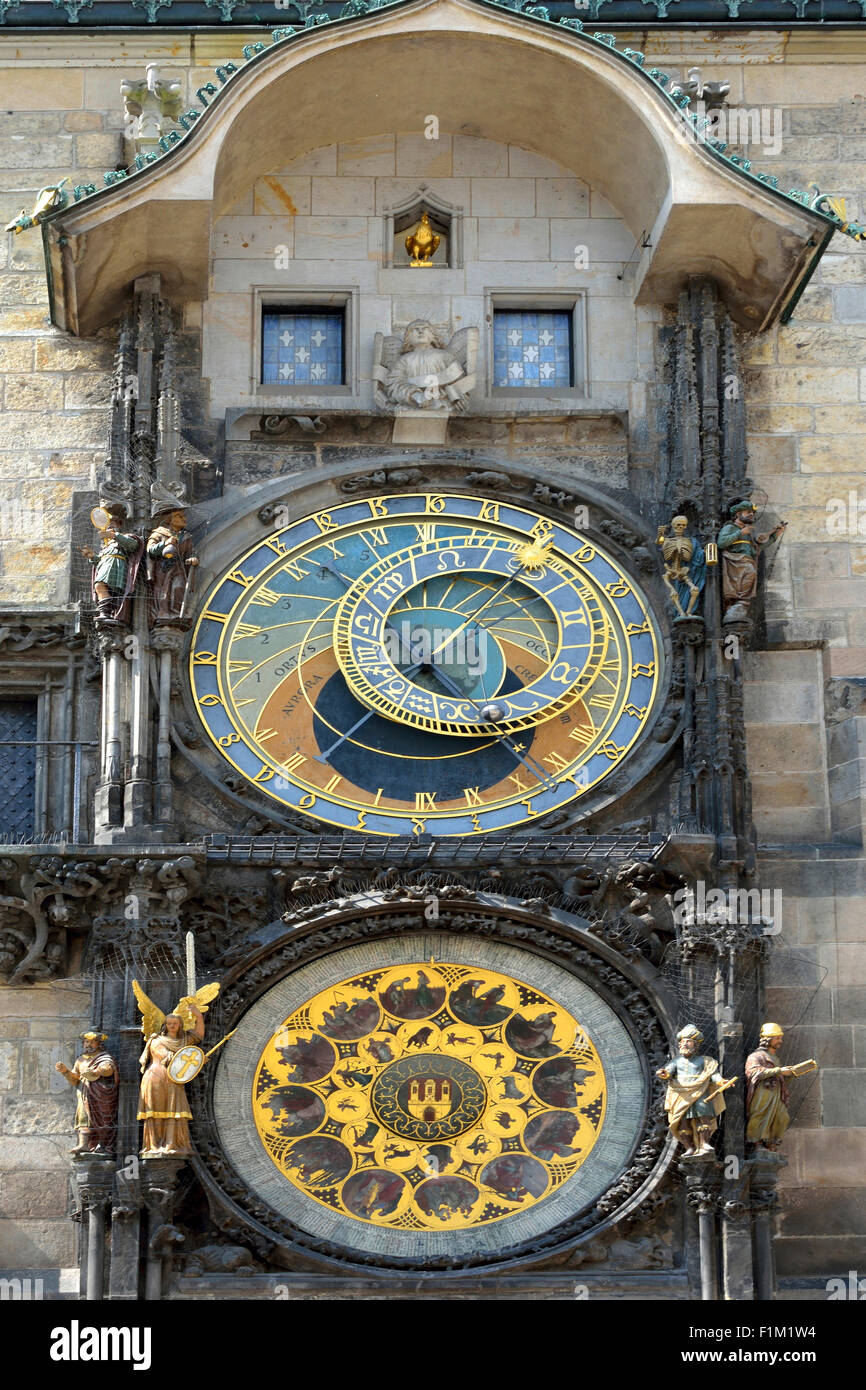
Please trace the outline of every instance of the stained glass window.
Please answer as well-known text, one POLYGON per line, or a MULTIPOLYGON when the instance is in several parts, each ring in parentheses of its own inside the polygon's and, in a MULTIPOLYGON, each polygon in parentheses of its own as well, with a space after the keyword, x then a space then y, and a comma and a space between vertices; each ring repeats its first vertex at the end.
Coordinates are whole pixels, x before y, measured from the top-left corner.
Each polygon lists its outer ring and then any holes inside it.
POLYGON ((571 387, 573 382, 572 314, 568 310, 538 311, 499 310, 494 312, 494 387, 541 389, 571 387))
POLYGON ((0 705, 0 840, 18 840, 32 837, 34 830, 37 710, 36 702, 29 700, 1 700, 0 705))
POLYGON ((344 384, 344 313, 342 309, 300 308, 265 310, 263 316, 262 383, 291 387, 301 385, 315 388, 344 384))

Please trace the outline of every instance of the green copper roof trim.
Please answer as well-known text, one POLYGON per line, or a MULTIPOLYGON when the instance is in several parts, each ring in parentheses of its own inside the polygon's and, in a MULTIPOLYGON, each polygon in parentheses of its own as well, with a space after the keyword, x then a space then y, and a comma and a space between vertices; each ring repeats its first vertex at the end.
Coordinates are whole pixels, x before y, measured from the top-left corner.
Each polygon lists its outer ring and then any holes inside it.
MULTIPOLYGON (((560 37, 565 29, 576 42, 603 46, 668 100, 689 127, 691 135, 715 160, 745 180, 787 203, 803 205, 827 224, 827 234, 809 271, 810 277, 834 230, 839 230, 858 240, 866 239, 866 227, 848 221, 822 204, 833 201, 813 184, 814 194, 800 189, 781 190, 776 176, 752 170, 752 162, 738 155, 727 155, 725 143, 703 133, 708 121, 686 112, 690 97, 670 79, 669 75, 654 66, 646 70, 644 54, 631 48, 617 49, 615 34, 603 31, 587 32, 579 18, 552 20, 546 7, 531 4, 524 8, 525 0, 471 0, 482 8, 507 11, 532 23, 556 28, 560 37)), ((353 23, 381 10, 408 7, 415 0, 348 0, 339 17, 333 20, 322 14, 309 14, 303 27, 285 26, 271 29, 271 43, 255 41, 243 47, 243 62, 239 65, 230 59, 213 70, 219 87, 209 80, 197 89, 198 106, 192 106, 178 117, 182 132, 172 131, 160 139, 161 153, 137 154, 130 170, 105 172, 103 189, 93 184, 76 185, 72 194, 74 204, 110 195, 111 189, 171 156, 172 152, 193 134, 235 76, 252 65, 265 62, 269 54, 286 43, 301 39, 311 30, 325 24, 353 23)), ((52 222, 70 205, 69 195, 61 190, 56 205, 39 221, 52 222)), ((806 284, 801 280, 794 305, 806 284)))

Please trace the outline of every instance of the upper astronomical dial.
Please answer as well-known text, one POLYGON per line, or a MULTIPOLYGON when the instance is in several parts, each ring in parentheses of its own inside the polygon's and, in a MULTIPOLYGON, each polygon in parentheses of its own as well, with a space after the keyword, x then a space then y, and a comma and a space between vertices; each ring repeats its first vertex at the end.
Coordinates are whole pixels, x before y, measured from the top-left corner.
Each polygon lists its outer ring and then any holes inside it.
POLYGON ((605 658, 609 632, 598 600, 577 567, 545 546, 493 532, 481 542, 467 526, 464 534, 432 539, 377 562, 352 586, 338 608, 335 625, 337 659, 353 693, 364 704, 391 718, 418 728, 458 735, 480 735, 496 728, 512 733, 538 723, 541 718, 570 707, 591 684, 605 658), (552 641, 534 649, 544 657, 538 674, 517 689, 502 693, 508 665, 497 638, 526 636, 510 624, 520 624, 531 612, 546 620, 552 641), (427 609, 421 606, 427 582, 444 579, 454 598, 427 609), (460 677, 465 669, 470 674, 472 652, 477 655, 478 678, 473 692, 460 677), (433 679, 422 684, 417 677, 426 675, 433 679))
POLYGON ((525 508, 455 494, 368 497, 300 518, 264 539, 239 559, 212 588, 195 630, 190 667, 193 696, 210 739, 235 770, 282 806, 352 830, 385 835, 490 833, 549 814, 598 784, 627 754, 651 717, 659 680, 658 640, 646 603, 625 572, 589 540, 525 508))

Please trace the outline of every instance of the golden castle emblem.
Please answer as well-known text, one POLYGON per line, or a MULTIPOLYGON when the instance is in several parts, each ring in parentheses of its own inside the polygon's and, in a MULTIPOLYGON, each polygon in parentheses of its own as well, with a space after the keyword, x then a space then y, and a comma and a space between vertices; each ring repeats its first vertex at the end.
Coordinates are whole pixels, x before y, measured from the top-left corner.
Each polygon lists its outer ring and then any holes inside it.
POLYGON ((431 1122, 441 1118, 451 1111, 451 1084, 449 1080, 438 1078, 421 1078, 413 1080, 410 1084, 409 1097, 407 1108, 413 1116, 426 1122, 431 1122))

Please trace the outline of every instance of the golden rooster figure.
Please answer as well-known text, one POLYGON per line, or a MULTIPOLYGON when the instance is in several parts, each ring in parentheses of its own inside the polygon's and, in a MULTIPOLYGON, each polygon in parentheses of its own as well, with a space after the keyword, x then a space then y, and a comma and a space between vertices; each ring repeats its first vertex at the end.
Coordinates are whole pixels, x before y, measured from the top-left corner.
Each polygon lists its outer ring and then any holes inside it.
POLYGON ((140 1013, 145 1044, 140 1060, 142 1076, 138 1119, 144 1122, 141 1157, 191 1154, 189 1122, 192 1118, 183 1084, 172 1079, 168 1069, 175 1053, 188 1044, 202 1042, 205 1029, 204 1018, 208 1005, 219 993, 220 985, 215 982, 201 987, 194 994, 182 997, 173 1013, 166 1015, 150 1000, 137 981, 133 980, 133 989, 140 1013))
POLYGON ((419 222, 409 233, 405 239, 405 248, 410 257, 410 266, 415 267, 430 267, 433 263, 432 258, 440 246, 441 236, 434 232, 430 222, 429 214, 425 211, 419 222))

